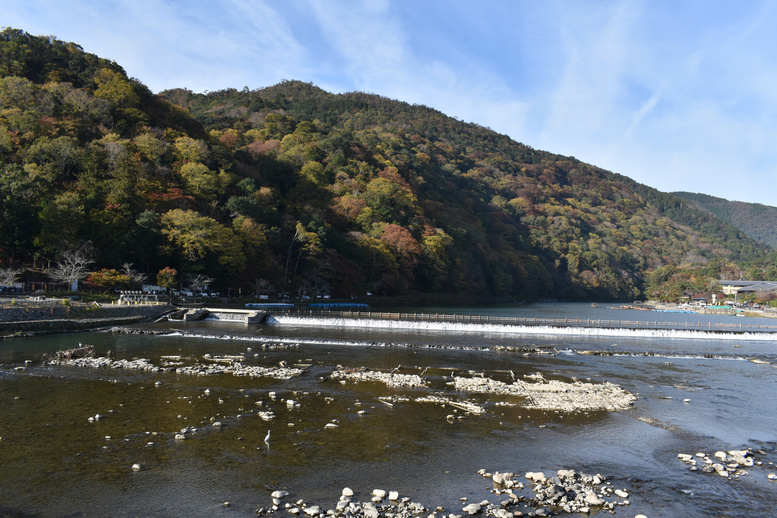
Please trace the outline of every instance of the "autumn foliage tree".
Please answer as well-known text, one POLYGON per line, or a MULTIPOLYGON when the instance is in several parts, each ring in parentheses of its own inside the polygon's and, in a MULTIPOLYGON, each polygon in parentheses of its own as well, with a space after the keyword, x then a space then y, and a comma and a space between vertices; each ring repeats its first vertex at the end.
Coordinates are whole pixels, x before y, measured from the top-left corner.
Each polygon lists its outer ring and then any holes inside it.
POLYGON ((173 289, 176 287, 178 274, 177 270, 171 267, 166 267, 158 271, 156 278, 157 285, 161 287, 169 289, 173 289))
POLYGON ((130 278, 128 275, 121 273, 115 269, 108 269, 104 268, 97 271, 90 273, 85 282, 89 285, 96 288, 105 290, 107 292, 115 288, 125 288, 129 286, 130 278))

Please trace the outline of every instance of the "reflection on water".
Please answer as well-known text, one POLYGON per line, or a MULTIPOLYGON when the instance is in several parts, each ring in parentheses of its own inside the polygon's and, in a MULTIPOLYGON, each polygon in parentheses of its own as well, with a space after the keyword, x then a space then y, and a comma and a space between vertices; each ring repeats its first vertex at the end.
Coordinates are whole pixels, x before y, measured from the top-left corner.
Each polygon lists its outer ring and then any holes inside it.
MULTIPOLYGON (((616 509, 616 515, 679 516, 768 516, 775 512, 761 505, 777 498, 776 485, 765 478, 774 455, 777 408, 774 342, 758 339, 711 340, 679 337, 503 334, 486 330, 382 329, 207 322, 147 325, 145 329, 179 330, 177 335, 82 333, 0 341, 0 488, 0 515, 175 516, 252 516, 257 506, 268 504, 270 491, 280 487, 303 499, 332 508, 343 486, 352 487, 365 500, 374 487, 396 490, 430 507, 439 506, 461 515, 460 499, 501 501, 490 492, 477 470, 524 472, 568 468, 610 476, 631 493, 629 507, 616 509), (505 381, 539 372, 547 378, 614 382, 639 397, 632 408, 621 413, 534 411, 502 396, 453 394, 448 384, 453 374, 481 374, 505 381), (79 342, 95 345, 98 354, 121 358, 146 358, 159 365, 173 355, 193 363, 208 355, 241 355, 249 366, 303 366, 303 375, 286 380, 50 366, 41 361, 44 353, 77 346, 79 342), (743 447, 760 447, 765 466, 752 468, 750 476, 733 480, 689 471, 676 454, 743 447), (424 374, 431 386, 426 389, 391 389, 380 383, 341 383, 328 376, 337 367, 424 374), (421 394, 458 396, 487 407, 485 415, 475 416, 448 405, 414 402, 421 394)), ((579 305, 563 307, 580 313, 597 309, 579 305)), ((502 307, 492 311, 525 311, 502 307)))

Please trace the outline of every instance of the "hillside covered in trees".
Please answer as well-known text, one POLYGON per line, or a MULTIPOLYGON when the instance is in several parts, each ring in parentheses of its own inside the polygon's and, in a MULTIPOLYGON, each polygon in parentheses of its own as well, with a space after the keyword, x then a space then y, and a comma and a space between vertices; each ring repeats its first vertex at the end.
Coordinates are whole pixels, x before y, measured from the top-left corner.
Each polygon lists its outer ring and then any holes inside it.
POLYGON ((674 195, 689 201, 724 221, 739 228, 752 238, 773 248, 777 247, 777 208, 757 203, 750 203, 738 201, 732 201, 700 193, 680 192, 675 192, 674 195))
POLYGON ((460 301, 533 299, 547 297, 570 299, 633 299, 645 294, 649 282, 663 282, 679 272, 702 267, 713 276, 748 266, 773 264, 768 247, 695 204, 577 160, 533 149, 483 127, 450 118, 435 110, 362 93, 330 94, 310 84, 290 81, 259 90, 227 90, 200 95, 182 88, 154 94, 138 80, 127 77, 119 65, 84 52, 78 45, 8 29, 0 34, 0 256, 3 266, 55 263, 64 253, 89 241, 95 252, 93 269, 115 269, 128 262, 152 277, 168 266, 185 276, 208 275, 217 289, 248 292, 280 292, 348 298, 367 294, 398 299, 460 301))

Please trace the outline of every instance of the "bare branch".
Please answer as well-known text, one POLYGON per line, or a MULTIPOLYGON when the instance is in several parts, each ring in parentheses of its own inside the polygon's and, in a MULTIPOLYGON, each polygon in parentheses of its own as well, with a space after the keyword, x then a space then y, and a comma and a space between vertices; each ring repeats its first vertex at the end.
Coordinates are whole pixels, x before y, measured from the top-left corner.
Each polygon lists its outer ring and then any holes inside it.
POLYGON ((148 276, 145 274, 132 269, 132 263, 124 263, 122 267, 122 273, 129 278, 129 282, 131 286, 142 286, 148 280, 148 276))
POLYGON ((66 251, 62 255, 56 266, 49 270, 49 275, 53 278, 62 281, 71 286, 78 281, 87 277, 90 269, 90 265, 94 263, 96 254, 93 246, 89 243, 84 243, 80 247, 66 251))
POLYGON ((8 267, 6 268, 0 268, 0 287, 11 287, 20 277, 24 270, 15 268, 8 267))

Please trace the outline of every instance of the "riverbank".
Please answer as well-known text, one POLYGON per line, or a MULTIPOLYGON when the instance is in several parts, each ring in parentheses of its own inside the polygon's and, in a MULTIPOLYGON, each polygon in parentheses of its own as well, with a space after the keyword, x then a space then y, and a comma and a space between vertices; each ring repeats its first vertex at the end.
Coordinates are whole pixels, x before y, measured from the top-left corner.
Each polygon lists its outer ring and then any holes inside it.
POLYGON ((153 320, 175 309, 167 304, 153 305, 125 305, 86 303, 64 299, 51 299, 37 300, 10 298, 0 300, 0 337, 8 337, 38 334, 88 330, 117 325, 122 325, 153 320))
POLYGON ((627 306, 615 307, 611 309, 647 309, 660 312, 669 312, 692 313, 711 315, 716 315, 739 316, 757 318, 777 318, 777 309, 773 308, 740 308, 725 306, 700 306, 685 304, 676 304, 653 302, 648 302, 646 306, 642 307, 627 306))

